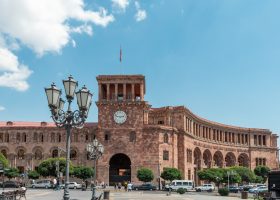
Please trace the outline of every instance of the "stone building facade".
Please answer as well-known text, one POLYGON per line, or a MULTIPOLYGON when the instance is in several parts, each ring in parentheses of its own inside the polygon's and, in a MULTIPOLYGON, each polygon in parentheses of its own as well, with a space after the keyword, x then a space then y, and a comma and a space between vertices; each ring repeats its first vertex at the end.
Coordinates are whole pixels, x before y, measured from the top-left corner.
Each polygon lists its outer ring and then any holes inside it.
MULTIPOLYGON (((154 108, 144 99, 146 87, 144 75, 99 75, 97 79, 99 91, 96 104, 98 109, 98 123, 86 123, 83 129, 73 129, 71 137, 71 151, 70 156, 73 164, 80 165, 93 166, 93 162, 88 157, 85 146, 96 138, 104 145, 105 151, 97 165, 97 180, 107 183, 126 181, 138 182, 136 175, 137 170, 142 167, 152 168, 156 179, 165 167, 175 167, 182 171, 184 179, 189 179, 198 182, 197 171, 204 168, 215 167, 224 167, 237 165, 244 166, 254 169, 257 165, 265 165, 276 170, 279 165, 278 157, 277 136, 267 129, 243 128, 221 124, 204 119, 194 114, 185 106, 154 108)), ((65 149, 65 130, 55 127, 54 123, 44 122, 0 122, 0 151, 9 159, 11 167, 18 167, 22 172, 31 169, 35 169, 42 160, 51 157, 65 156, 64 152, 59 149, 65 149)))

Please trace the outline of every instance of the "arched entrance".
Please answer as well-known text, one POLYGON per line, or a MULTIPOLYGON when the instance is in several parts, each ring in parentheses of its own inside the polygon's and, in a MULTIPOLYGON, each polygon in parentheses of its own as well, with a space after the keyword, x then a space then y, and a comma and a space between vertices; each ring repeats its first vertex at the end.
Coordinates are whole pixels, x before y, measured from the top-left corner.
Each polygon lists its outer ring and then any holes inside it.
POLYGON ((121 154, 115 154, 115 155, 111 157, 109 164, 110 165, 109 172, 109 185, 113 185, 120 182, 121 183, 131 181, 131 163, 130 159, 127 155, 123 154, 119 153, 121 154))

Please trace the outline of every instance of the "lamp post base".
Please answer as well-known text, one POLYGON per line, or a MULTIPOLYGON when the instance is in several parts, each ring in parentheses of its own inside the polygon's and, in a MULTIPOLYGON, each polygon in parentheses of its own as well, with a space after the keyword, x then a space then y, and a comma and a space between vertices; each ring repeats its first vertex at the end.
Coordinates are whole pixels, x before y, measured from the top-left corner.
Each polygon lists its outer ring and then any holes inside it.
POLYGON ((91 200, 96 200, 96 194, 95 196, 96 188, 95 183, 92 188, 92 195, 91 200))

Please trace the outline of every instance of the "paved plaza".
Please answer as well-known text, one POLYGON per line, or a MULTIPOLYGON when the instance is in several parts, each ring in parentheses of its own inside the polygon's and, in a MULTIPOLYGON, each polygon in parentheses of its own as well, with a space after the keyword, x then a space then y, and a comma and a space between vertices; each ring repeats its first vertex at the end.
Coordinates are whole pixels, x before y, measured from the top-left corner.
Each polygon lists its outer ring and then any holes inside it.
MULTIPOLYGON (((166 195, 166 192, 157 192, 150 191, 144 192, 140 191, 126 192, 119 192, 111 191, 110 196, 110 200, 156 200, 160 199, 165 200, 219 200, 227 199, 230 200, 238 200, 241 198, 239 197, 224 197, 218 196, 214 193, 210 194, 204 193, 187 193, 182 195, 176 194, 178 193, 173 193, 169 196, 166 195)), ((63 194, 63 190, 57 191, 50 190, 46 190, 28 189, 26 197, 27 197, 27 200, 62 200, 63 194)), ((71 190, 70 189, 70 194, 71 200, 90 200, 91 196, 91 191, 71 190)))

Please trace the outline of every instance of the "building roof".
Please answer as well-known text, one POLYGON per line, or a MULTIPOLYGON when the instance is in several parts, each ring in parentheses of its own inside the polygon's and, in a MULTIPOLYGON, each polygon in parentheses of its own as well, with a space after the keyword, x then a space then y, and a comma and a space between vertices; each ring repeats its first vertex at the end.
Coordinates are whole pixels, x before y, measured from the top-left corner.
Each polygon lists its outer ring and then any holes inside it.
MULTIPOLYGON (((45 121, 40 122, 36 122, 20 121, 0 121, 0 127, 56 127, 55 123, 53 122, 43 122, 45 121)), ((97 126, 97 123, 91 122, 87 123, 85 123, 85 127, 90 127, 97 126)))

